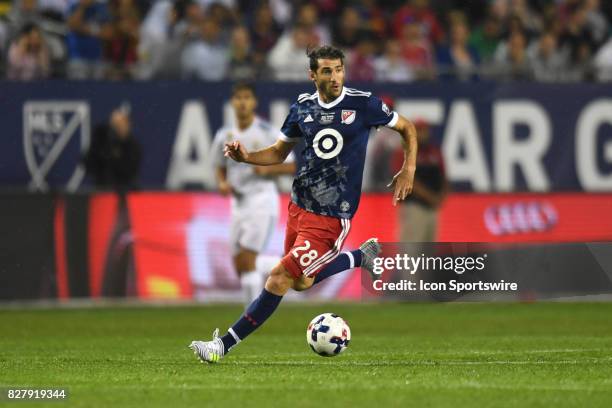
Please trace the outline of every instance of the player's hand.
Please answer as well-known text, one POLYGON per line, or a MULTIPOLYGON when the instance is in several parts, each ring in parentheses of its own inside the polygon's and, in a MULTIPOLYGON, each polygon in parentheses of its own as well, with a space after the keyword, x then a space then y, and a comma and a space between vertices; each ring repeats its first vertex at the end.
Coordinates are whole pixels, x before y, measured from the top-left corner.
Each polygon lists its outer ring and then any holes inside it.
POLYGON ((224 156, 230 158, 235 161, 240 162, 245 162, 248 158, 248 153, 245 147, 238 141, 233 141, 233 142, 225 144, 224 149, 224 156))
POLYGON ((413 187, 415 169, 403 168, 394 176, 392 181, 386 187, 394 187, 393 201, 393 205, 396 206, 398 201, 404 200, 412 191, 413 187))
POLYGON ((226 196, 231 194, 233 193, 232 189, 230 185, 227 181, 220 181, 218 184, 219 191, 222 195, 226 196))

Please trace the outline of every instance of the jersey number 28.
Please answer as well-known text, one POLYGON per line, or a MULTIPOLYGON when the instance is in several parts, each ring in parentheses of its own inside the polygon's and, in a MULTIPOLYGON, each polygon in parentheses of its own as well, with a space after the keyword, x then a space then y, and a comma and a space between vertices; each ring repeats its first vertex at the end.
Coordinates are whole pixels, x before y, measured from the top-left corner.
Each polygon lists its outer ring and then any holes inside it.
POLYGON ((303 246, 299 246, 291 251, 294 257, 298 258, 300 264, 304 267, 308 266, 318 257, 318 253, 315 249, 309 250, 311 246, 310 242, 306 239, 303 246), (307 251, 309 252, 305 252, 300 255, 297 251, 307 251))

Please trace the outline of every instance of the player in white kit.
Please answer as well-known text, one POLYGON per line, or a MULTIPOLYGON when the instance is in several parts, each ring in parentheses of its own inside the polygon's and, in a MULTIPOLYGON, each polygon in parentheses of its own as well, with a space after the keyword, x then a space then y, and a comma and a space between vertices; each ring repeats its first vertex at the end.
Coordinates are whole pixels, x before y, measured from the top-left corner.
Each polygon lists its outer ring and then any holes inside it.
POLYGON ((235 125, 223 127, 216 133, 212 148, 213 158, 219 190, 222 194, 231 196, 231 219, 230 242, 234 266, 239 275, 246 305, 250 304, 261 292, 266 277, 270 268, 265 265, 258 267, 257 257, 264 250, 276 224, 279 211, 279 196, 274 176, 295 174, 295 164, 291 158, 279 165, 255 167, 245 163, 239 163, 224 157, 223 150, 225 143, 237 141, 249 149, 257 150, 275 143, 280 136, 280 131, 256 115, 257 100, 254 87, 247 83, 238 83, 232 90, 231 104, 235 114, 235 125))

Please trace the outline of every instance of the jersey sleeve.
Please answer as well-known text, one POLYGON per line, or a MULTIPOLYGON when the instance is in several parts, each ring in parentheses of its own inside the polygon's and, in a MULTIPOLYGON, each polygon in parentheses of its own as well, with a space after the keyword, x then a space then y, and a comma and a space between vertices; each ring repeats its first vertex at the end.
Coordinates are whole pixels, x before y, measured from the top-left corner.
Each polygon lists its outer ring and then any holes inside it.
POLYGON ((221 167, 226 167, 227 159, 223 153, 225 138, 225 133, 221 128, 215 135, 211 148, 210 156, 212 165, 214 168, 221 167))
POLYGON ((281 129, 280 139, 286 142, 290 142, 295 143, 299 142, 303 137, 303 135, 299 127, 298 103, 295 103, 291 105, 289 113, 286 118, 281 129))
POLYGON ((366 111, 367 125, 370 127, 377 127, 381 126, 394 127, 400 117, 397 112, 393 111, 379 98, 374 96, 369 96, 367 103, 366 111))

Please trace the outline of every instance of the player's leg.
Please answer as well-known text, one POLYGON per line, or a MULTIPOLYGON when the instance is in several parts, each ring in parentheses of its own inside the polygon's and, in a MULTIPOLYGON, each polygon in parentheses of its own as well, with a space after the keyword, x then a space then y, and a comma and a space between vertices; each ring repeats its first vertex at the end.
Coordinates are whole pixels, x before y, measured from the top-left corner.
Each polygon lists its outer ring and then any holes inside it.
POLYGON ((222 358, 236 345, 252 333, 258 328, 272 315, 291 286, 294 278, 285 268, 280 262, 271 272, 267 280, 264 288, 258 298, 253 301, 242 316, 230 327, 224 336, 218 338, 218 329, 214 332, 212 341, 193 341, 190 345, 190 347, 202 362, 216 363, 222 358))
MULTIPOLYGON (((214 332, 212 341, 193 341, 189 346, 199 358, 203 362, 216 363, 236 345, 264 323, 277 308, 284 295, 292 285, 293 280, 299 275, 299 271, 290 272, 282 262, 273 268, 268 277, 264 288, 258 298, 253 301, 242 316, 232 326, 224 336, 218 337, 218 329, 214 332)), ((299 212, 290 207, 285 239, 285 252, 290 249, 298 237, 298 224, 299 212)))
POLYGON ((238 225, 233 244, 238 249, 234 257, 234 264, 239 274, 245 302, 247 307, 257 297, 263 288, 264 284, 264 280, 271 268, 264 270, 257 269, 257 257, 265 248, 273 231, 276 221, 276 217, 272 215, 263 213, 259 214, 250 213, 248 214, 243 214, 237 222, 238 225))
POLYGON ((229 328, 227 333, 221 337, 225 354, 233 347, 262 325, 274 312, 280 303, 283 297, 292 285, 294 278, 285 268, 280 262, 271 272, 261 293, 249 306, 243 315, 229 328))
POLYGON ((332 261, 323 267, 316 275, 313 281, 313 284, 317 284, 326 279, 334 275, 344 271, 359 267, 363 268, 373 275, 373 271, 374 259, 381 253, 381 247, 376 238, 370 238, 363 243, 358 250, 347 252, 343 252, 332 261))
POLYGON ((240 248, 233 258, 234 266, 239 277, 243 293, 243 299, 246 305, 248 305, 257 297, 261 290, 263 285, 263 278, 256 268, 256 261, 258 253, 250 249, 240 248))

